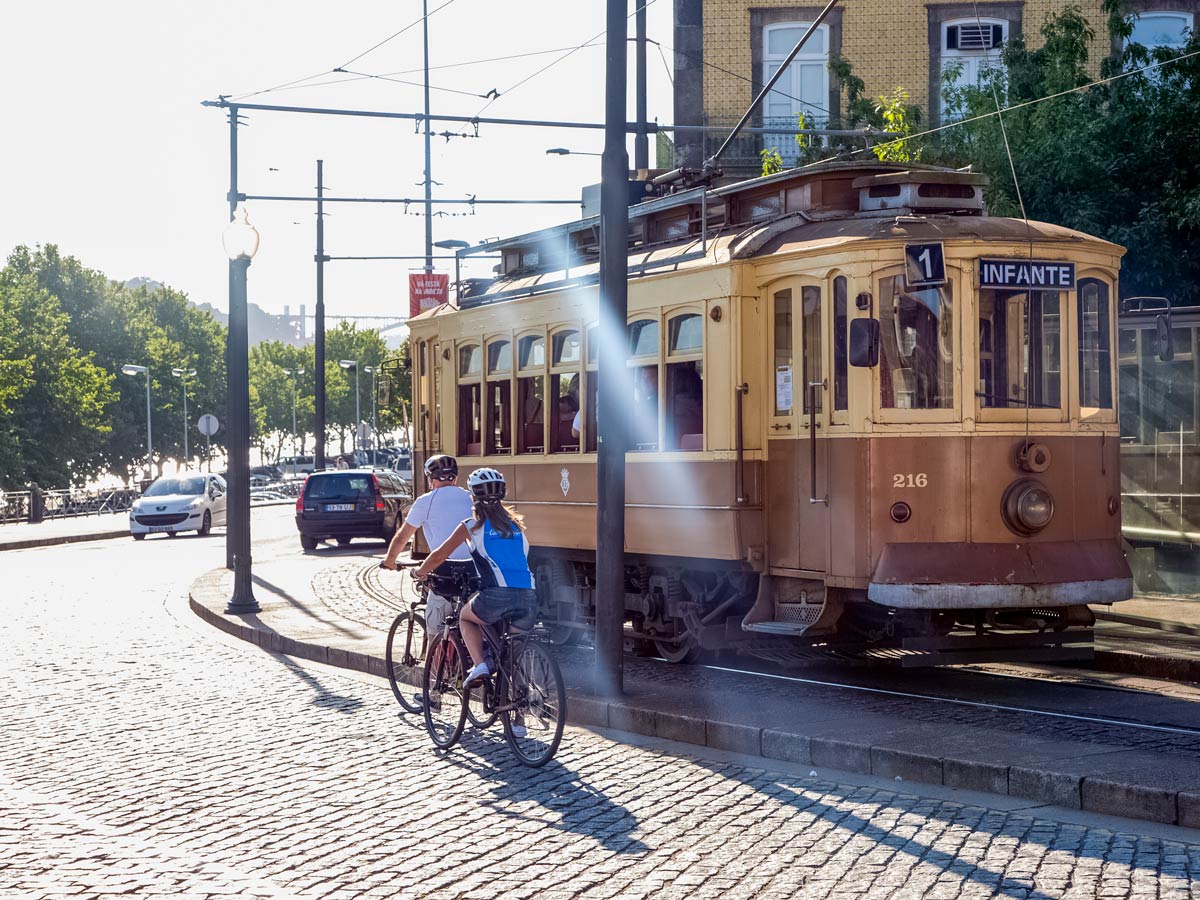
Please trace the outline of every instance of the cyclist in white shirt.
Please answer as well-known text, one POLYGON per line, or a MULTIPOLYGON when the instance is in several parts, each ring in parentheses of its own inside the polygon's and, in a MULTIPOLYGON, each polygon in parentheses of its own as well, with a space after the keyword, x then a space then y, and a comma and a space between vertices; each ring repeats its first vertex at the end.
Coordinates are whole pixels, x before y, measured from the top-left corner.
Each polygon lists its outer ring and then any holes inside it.
MULTIPOLYGON (((397 570, 396 560, 419 528, 431 550, 439 548, 455 531, 463 520, 471 517, 473 509, 472 497, 467 491, 457 486, 458 466, 456 458, 440 453, 429 458, 424 464, 429 490, 414 501, 402 526, 393 537, 381 568, 397 570)), ((425 615, 427 633, 432 634, 440 630, 449 607, 446 597, 454 591, 457 581, 464 577, 477 579, 477 571, 467 544, 463 541, 454 548, 432 574, 425 615)))

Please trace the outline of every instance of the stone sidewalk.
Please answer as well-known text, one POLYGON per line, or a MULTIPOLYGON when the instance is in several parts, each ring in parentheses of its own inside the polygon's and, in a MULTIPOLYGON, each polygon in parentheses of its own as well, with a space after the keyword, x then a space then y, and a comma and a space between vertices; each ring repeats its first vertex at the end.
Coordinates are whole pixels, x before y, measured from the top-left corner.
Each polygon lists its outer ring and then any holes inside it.
MULTIPOLYGON (((626 658, 624 697, 610 701, 597 696, 591 685, 592 655, 587 649, 558 650, 570 694, 569 719, 578 725, 604 727, 798 763, 1013 796, 1041 803, 1200 828, 1200 703, 1146 692, 1120 699, 1136 708, 1138 721, 1170 724, 1148 729, 1093 720, 1118 717, 1105 690, 1080 699, 1080 688, 1038 681, 1038 713, 1022 709, 1031 702, 1028 682, 958 673, 955 677, 980 678, 971 701, 959 702, 854 690, 812 680, 802 683, 728 670, 663 664, 626 658)), ((396 611, 380 590, 403 590, 401 576, 367 570, 373 560, 344 556, 334 561, 278 562, 256 566, 255 591, 263 612, 249 616, 227 616, 223 611, 233 585, 231 572, 215 569, 193 582, 190 598, 193 611, 219 628, 272 651, 386 677, 383 658, 387 627, 396 611)))
POLYGON ((48 519, 38 524, 14 523, 0 525, 0 551, 23 549, 69 543, 125 537, 129 536, 129 521, 127 512, 121 512, 56 519, 48 519))

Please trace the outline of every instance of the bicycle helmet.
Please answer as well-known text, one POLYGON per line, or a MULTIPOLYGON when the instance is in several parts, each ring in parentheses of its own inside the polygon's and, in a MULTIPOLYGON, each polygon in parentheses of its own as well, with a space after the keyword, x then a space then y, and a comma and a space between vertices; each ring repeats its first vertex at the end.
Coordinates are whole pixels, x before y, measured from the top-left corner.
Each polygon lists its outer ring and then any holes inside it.
POLYGON ((503 475, 497 470, 490 468, 481 468, 473 471, 469 476, 468 485, 474 497, 482 501, 498 501, 503 500, 506 494, 506 483, 503 475))
POLYGON ((444 454, 438 454, 426 459, 424 466, 426 477, 432 480, 448 480, 457 476, 458 472, 458 464, 456 459, 452 456, 444 454))

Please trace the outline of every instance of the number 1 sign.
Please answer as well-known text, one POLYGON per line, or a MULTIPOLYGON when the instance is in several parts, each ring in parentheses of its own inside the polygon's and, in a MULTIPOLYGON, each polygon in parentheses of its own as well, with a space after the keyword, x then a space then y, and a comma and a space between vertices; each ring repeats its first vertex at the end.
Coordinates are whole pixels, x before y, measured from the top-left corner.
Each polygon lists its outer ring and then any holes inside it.
POLYGON ((906 286, 911 289, 940 285, 946 282, 943 245, 942 242, 922 244, 905 244, 906 278, 906 286))

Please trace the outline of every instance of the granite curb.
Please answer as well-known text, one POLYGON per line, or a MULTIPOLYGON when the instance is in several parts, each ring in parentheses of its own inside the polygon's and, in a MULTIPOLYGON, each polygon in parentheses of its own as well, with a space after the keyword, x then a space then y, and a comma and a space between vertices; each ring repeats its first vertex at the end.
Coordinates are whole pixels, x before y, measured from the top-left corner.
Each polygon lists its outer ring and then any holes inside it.
POLYGON ((122 530, 62 535, 40 538, 33 538, 10 541, 0 541, 0 552, 12 550, 18 550, 67 544, 129 537, 128 525, 122 530))
MULTIPOLYGON (((569 698, 568 721, 575 726, 607 728, 780 761, 1021 798, 1036 804, 1052 805, 1200 829, 1200 791, 1167 790, 1108 772, 1091 775, 1061 765, 1015 764, 946 755, 912 752, 876 742, 780 730, 738 722, 699 717, 576 693, 569 698)), ((191 585, 188 604, 201 619, 229 634, 272 652, 387 678, 381 641, 375 641, 379 652, 359 652, 330 646, 319 637, 291 638, 258 621, 224 614, 226 569, 220 567, 199 577, 191 585)))

